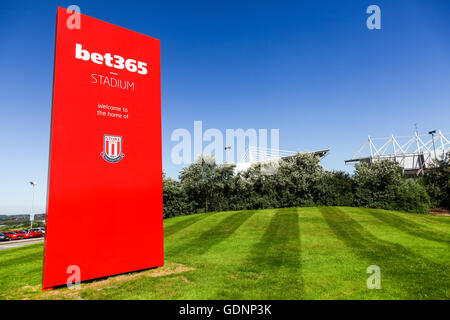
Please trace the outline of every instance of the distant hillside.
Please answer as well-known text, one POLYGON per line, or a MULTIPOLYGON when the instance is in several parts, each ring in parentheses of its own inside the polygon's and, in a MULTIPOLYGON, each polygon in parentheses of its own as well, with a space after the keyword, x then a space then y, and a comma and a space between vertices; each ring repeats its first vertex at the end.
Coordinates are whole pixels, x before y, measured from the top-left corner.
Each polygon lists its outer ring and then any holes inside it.
MULTIPOLYGON (((30 215, 28 214, 18 214, 14 215, 0 215, 0 223, 18 223, 29 222, 30 220, 30 215)), ((35 214, 35 220, 45 220, 45 215, 47 214, 35 214)))
POLYGON ((40 221, 45 220, 46 216, 46 214, 44 213, 42 214, 35 214, 34 219, 35 221, 39 220, 40 221))
POLYGON ((0 215, 0 222, 5 223, 18 223, 28 221, 30 220, 30 215, 28 214, 19 214, 17 215, 0 215))

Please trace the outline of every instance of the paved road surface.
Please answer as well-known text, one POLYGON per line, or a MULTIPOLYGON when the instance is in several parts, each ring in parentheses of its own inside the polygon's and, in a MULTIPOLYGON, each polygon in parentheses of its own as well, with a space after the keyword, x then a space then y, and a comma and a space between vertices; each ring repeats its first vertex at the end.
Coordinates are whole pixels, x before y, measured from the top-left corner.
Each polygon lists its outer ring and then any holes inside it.
POLYGON ((38 238, 34 239, 30 239, 18 240, 14 240, 2 242, 0 242, 0 251, 3 250, 16 247, 43 242, 45 240, 42 238, 38 238))

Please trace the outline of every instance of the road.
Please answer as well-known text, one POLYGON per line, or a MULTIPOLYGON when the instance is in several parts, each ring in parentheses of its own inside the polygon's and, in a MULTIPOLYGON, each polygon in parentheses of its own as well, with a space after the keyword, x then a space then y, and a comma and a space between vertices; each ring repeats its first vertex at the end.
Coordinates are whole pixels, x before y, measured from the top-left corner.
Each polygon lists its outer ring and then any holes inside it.
POLYGON ((39 243, 44 241, 44 238, 38 238, 34 239, 30 239, 18 240, 14 240, 2 242, 0 242, 0 251, 3 250, 11 248, 18 247, 31 244, 39 243))

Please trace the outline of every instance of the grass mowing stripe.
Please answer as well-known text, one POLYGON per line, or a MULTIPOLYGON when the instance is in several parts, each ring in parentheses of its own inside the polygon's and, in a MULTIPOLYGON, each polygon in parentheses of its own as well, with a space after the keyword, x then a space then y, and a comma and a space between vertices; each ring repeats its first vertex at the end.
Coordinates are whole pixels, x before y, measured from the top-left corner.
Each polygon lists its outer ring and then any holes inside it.
POLYGON ((438 242, 450 245, 450 238, 449 234, 446 234, 435 231, 430 230, 422 225, 400 216, 396 213, 390 212, 376 212, 373 210, 367 210, 367 212, 379 220, 398 229, 399 230, 414 236, 419 237, 424 239, 438 242))
POLYGON ((446 299, 450 298, 449 293, 446 289, 450 287, 450 278, 448 271, 450 265, 446 264, 438 264, 414 253, 398 244, 376 238, 361 225, 349 216, 346 212, 339 208, 335 207, 324 207, 320 209, 325 220, 337 237, 354 250, 355 254, 366 259, 369 265, 379 265, 385 282, 392 282, 388 285, 402 284, 402 289, 406 291, 406 296, 413 296, 423 299, 446 299), (427 277, 430 281, 426 283, 423 282, 423 277, 427 277), (428 293, 432 291, 432 296, 428 293))
POLYGON ((35 286, 40 284, 41 278, 42 266, 43 244, 33 244, 26 246, 4 250, 7 255, 2 255, 0 255, 0 299, 19 299, 23 297, 24 287, 31 286, 35 286), (6 256, 8 259, 3 259, 6 256))
POLYGON ((189 218, 185 218, 177 222, 172 224, 164 229, 164 235, 165 237, 169 237, 174 234, 189 227, 195 223, 206 218, 211 216, 217 214, 217 212, 213 213, 206 213, 201 214, 189 215, 189 218))
POLYGON ((256 212, 254 211, 240 211, 231 214, 227 214, 228 216, 211 228, 205 231, 198 237, 189 242, 168 249, 168 256, 185 255, 201 255, 220 242, 225 240, 229 237, 248 219, 256 212))
MULTIPOLYGON (((212 299, 286 299, 286 292, 296 295, 294 299, 302 298, 302 285, 300 255, 300 248, 299 217, 296 209, 289 208, 269 211, 258 212, 250 222, 245 224, 245 231, 243 227, 239 237, 242 244, 234 246, 234 256, 222 264, 222 272, 217 272, 216 281, 218 282, 214 291, 208 294, 207 298, 212 299)), ((225 250, 227 240, 219 246, 225 250)), ((225 256, 230 254, 229 247, 224 252, 225 256)), ((213 253, 209 250, 208 255, 213 253)))
POLYGON ((26 261, 28 258, 30 254, 34 254, 36 251, 37 246, 42 248, 41 256, 42 256, 43 250, 43 245, 44 244, 41 243, 37 244, 33 244, 27 245, 20 247, 13 248, 2 250, 0 252, 0 266, 4 266, 10 264, 10 262, 18 261, 23 260, 21 261, 26 261))
POLYGON ((12 266, 16 266, 19 264, 26 264, 28 260, 33 260, 42 259, 43 255, 43 252, 39 251, 37 252, 31 253, 25 256, 20 256, 1 261, 0 264, 0 268, 4 268, 12 266))
POLYGON ((166 264, 178 263, 192 271, 173 274, 164 274, 156 278, 136 272, 139 276, 112 277, 113 281, 99 282, 98 287, 85 284, 73 295, 67 294, 66 290, 56 290, 50 294, 38 290, 41 277, 43 244, 4 250, 0 255, 0 299, 75 299, 79 298, 96 299, 363 299, 450 299, 450 282, 448 272, 450 265, 450 253, 446 244, 428 239, 434 229, 438 236, 450 234, 447 217, 430 217, 422 215, 376 210, 369 214, 365 208, 328 208, 303 208, 267 209, 254 212, 235 212, 213 213, 171 218, 164 221, 165 230, 166 264), (368 290, 366 284, 366 267, 375 263, 381 267, 382 290, 368 290), (399 218, 388 223, 376 218, 376 214, 393 214, 399 218), (196 222, 183 222, 191 219, 196 222))
POLYGON ((259 273, 260 275, 255 281, 261 282, 263 290, 267 292, 267 287, 271 288, 269 297, 272 299, 282 299, 286 297, 284 293, 287 289, 295 298, 300 298, 303 293, 303 283, 301 275, 301 271, 300 254, 301 250, 300 237, 299 216, 296 210, 287 210, 279 209, 273 216, 267 228, 259 242, 253 248, 252 253, 240 270, 248 272, 259 273))
POLYGON ((441 216, 427 215, 423 215, 423 219, 433 223, 433 225, 436 224, 442 225, 445 224, 450 224, 450 217, 446 216, 441 216))
POLYGON ((292 212, 286 212, 283 210, 278 210, 272 218, 269 225, 266 230, 261 239, 255 246, 254 248, 248 264, 251 265, 265 266, 269 268, 277 268, 283 265, 292 266, 290 267, 298 268, 300 264, 299 254, 300 248, 298 214, 296 211, 292 212))

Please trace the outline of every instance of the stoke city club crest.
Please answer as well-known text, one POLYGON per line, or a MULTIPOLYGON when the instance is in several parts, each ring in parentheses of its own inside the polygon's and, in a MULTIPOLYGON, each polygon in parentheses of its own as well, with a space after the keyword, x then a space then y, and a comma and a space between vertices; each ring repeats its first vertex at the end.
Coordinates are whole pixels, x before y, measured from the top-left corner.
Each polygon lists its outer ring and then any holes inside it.
POLYGON ((120 161, 125 156, 122 152, 122 144, 123 146, 122 138, 121 136, 113 135, 104 135, 103 142, 103 151, 100 155, 102 156, 105 161, 112 163, 116 163, 120 161))

